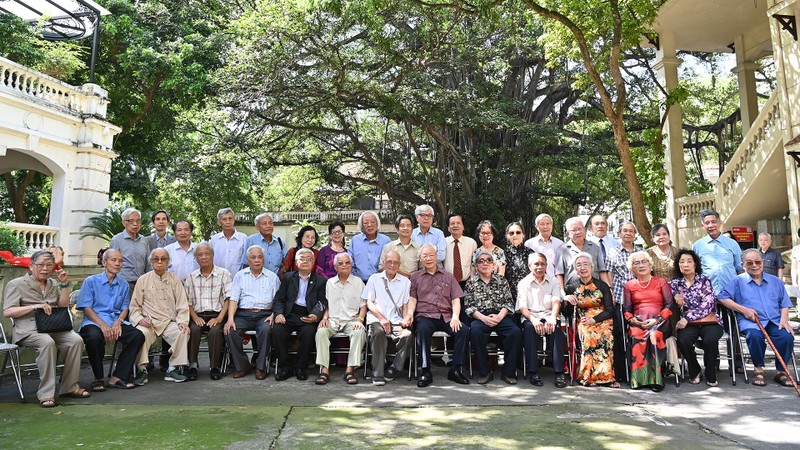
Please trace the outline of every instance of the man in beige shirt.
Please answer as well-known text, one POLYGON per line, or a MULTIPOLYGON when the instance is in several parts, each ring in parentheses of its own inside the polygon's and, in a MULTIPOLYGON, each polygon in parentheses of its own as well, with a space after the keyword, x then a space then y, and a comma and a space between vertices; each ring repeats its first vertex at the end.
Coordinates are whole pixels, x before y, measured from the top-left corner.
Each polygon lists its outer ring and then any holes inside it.
POLYGON ((188 355, 187 348, 189 337, 189 310, 186 292, 179 278, 166 270, 169 264, 169 253, 160 247, 150 252, 150 260, 153 270, 140 277, 135 286, 130 304, 130 321, 145 335, 145 342, 137 358, 138 370, 133 384, 142 385, 148 382, 147 367, 149 349, 157 337, 162 336, 171 346, 171 354, 165 380, 177 382, 185 381, 186 377, 178 371, 177 366, 188 366, 188 355))

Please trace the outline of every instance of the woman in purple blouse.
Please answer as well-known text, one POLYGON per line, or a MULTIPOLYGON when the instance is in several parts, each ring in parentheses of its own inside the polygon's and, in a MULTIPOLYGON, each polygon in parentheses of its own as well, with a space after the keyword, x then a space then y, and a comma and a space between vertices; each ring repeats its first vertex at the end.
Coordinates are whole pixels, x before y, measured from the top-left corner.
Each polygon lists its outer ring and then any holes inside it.
POLYGON ((328 279, 337 275, 333 262, 335 255, 346 251, 344 234, 345 230, 345 225, 339 221, 333 221, 328 227, 330 244, 324 247, 320 250, 316 261, 318 272, 322 271, 328 279))
POLYGON ((717 386, 717 360, 719 356, 719 341, 723 334, 721 318, 717 312, 715 292, 709 279, 703 275, 699 257, 693 250, 681 249, 676 253, 674 265, 674 279, 669 283, 675 301, 680 308, 681 317, 676 326, 678 347, 687 362, 689 373, 689 384, 699 384, 702 376, 694 345, 698 338, 702 340, 705 383, 711 387, 717 386))

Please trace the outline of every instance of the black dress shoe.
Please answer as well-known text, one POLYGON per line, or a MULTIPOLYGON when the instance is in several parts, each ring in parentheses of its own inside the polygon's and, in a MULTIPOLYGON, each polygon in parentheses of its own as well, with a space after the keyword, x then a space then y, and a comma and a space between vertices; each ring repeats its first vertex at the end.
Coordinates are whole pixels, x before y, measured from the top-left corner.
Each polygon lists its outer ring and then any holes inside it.
POLYGON ((450 370, 448 374, 448 380, 464 385, 469 384, 469 380, 464 374, 459 371, 454 370, 450 370))
POLYGON ((423 388, 429 386, 433 381, 432 373, 429 371, 423 371, 421 375, 419 377, 417 381, 417 386, 421 388, 423 388))
POLYGON ((283 381, 289 378, 290 374, 288 370, 280 370, 276 373, 275 377, 276 381, 283 381))
POLYGON ((303 369, 295 369, 295 375, 296 379, 302 381, 307 380, 307 375, 305 370, 303 369))
POLYGON ((543 386, 543 382, 541 378, 538 374, 531 373, 529 376, 529 380, 532 385, 537 386, 543 386))

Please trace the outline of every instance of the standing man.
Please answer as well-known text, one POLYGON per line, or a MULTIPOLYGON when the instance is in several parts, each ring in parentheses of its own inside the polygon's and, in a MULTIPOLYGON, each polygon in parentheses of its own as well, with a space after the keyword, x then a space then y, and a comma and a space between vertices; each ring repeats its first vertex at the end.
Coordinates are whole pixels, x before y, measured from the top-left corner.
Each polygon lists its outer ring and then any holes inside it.
POLYGON ((327 279, 314 271, 314 254, 310 249, 302 248, 295 253, 295 260, 298 270, 286 273, 273 302, 275 316, 273 332, 274 345, 278 352, 278 362, 281 368, 276 374, 276 380, 281 381, 289 378, 289 335, 293 330, 297 332, 300 343, 295 364, 294 376, 300 381, 308 379, 305 369, 308 365, 308 358, 312 350, 317 327, 317 323, 328 306, 325 290, 327 279))
POLYGON ((221 377, 221 368, 225 345, 223 330, 223 326, 227 313, 232 281, 232 276, 226 269, 213 265, 214 251, 211 245, 204 242, 196 246, 194 254, 199 268, 193 271, 183 283, 187 293, 190 317, 190 336, 188 346, 189 369, 188 378, 196 380, 198 369, 198 356, 202 332, 208 332, 208 348, 210 364, 210 378, 218 381, 221 377))
POLYGON ((344 333, 348 335, 350 341, 346 371, 344 377, 347 384, 353 385, 359 383, 353 371, 361 365, 362 352, 366 341, 366 333, 364 323, 366 316, 366 302, 360 298, 364 288, 364 283, 357 277, 351 275, 352 260, 346 252, 335 254, 334 265, 337 271, 337 276, 327 280, 326 287, 326 296, 329 306, 324 312, 315 337, 317 352, 316 362, 320 367, 320 372, 315 384, 324 385, 329 381, 330 339, 335 333, 344 333))
POLYGON ((759 251, 763 260, 763 271, 780 279, 783 280, 784 263, 780 252, 772 248, 771 249, 772 240, 771 235, 765 232, 761 232, 758 237, 759 251))
POLYGON ((217 220, 222 230, 211 237, 210 243, 214 251, 214 265, 227 269, 232 275, 238 272, 242 266, 241 260, 244 254, 247 237, 244 233, 238 232, 235 228, 235 214, 231 208, 227 207, 219 210, 217 214, 217 220))
POLYGON ((479 375, 478 384, 487 384, 494 378, 489 361, 487 347, 490 333, 495 332, 503 339, 504 362, 501 377, 507 384, 516 385, 517 357, 520 351, 522 332, 513 320, 515 307, 510 288, 505 278, 494 272, 494 259, 491 252, 481 249, 476 256, 477 273, 467 281, 464 299, 466 315, 471 318, 470 327, 471 343, 476 356, 479 375))
POLYGON ((160 336, 171 345, 171 356, 164 381, 184 382, 187 378, 179 372, 178 367, 188 366, 187 350, 189 335, 189 311, 186 293, 182 283, 174 274, 167 272, 169 261, 169 253, 164 249, 158 248, 151 251, 150 260, 153 270, 140 277, 133 292, 130 307, 130 320, 144 335, 145 341, 138 355, 138 370, 134 383, 139 386, 148 382, 148 375, 146 367, 148 361, 148 352, 155 339, 160 336))
POLYGON ((412 274, 411 279, 410 297, 402 325, 407 329, 413 321, 416 337, 416 343, 422 354, 422 372, 417 381, 417 387, 426 387, 433 382, 430 355, 432 336, 435 331, 442 331, 455 338, 452 366, 448 374, 448 379, 460 384, 469 384, 469 380, 461 371, 461 367, 465 362, 469 332, 469 326, 462 324, 459 318, 461 311, 461 299, 464 294, 453 275, 439 268, 437 262, 437 248, 432 244, 424 244, 420 250, 420 259, 424 269, 412 274))
POLYGON ((434 215, 434 211, 432 207, 428 205, 420 205, 415 210, 415 214, 417 219, 418 227, 413 230, 412 235, 412 239, 421 245, 426 243, 433 244, 437 250, 437 262, 441 267, 446 255, 446 243, 444 234, 441 230, 432 226, 434 215))
MULTIPOLYGON (((245 248, 249 248, 254 245, 260 245, 264 251, 264 267, 277 275, 282 263, 288 252, 288 250, 280 237, 273 236, 274 228, 273 218, 270 214, 265 212, 257 216, 254 221, 258 231, 248 237, 245 248)), ((243 267, 248 264, 247 256, 244 254, 241 263, 243 267)))
POLYGON ((127 208, 122 213, 122 218, 125 229, 113 237, 108 248, 115 248, 120 250, 123 256, 123 265, 119 275, 123 279, 127 282, 132 293, 137 280, 146 273, 151 270, 150 262, 148 258, 150 251, 148 241, 139 232, 141 228, 141 214, 136 208, 127 208))
MULTIPOLYGON (((764 357, 767 346, 762 332, 756 323, 758 319, 783 359, 788 365, 791 360, 794 345, 793 330, 788 321, 788 310, 792 305, 782 281, 773 275, 763 273, 763 260, 758 250, 750 249, 743 253, 744 266, 747 272, 734 277, 718 295, 719 302, 736 313, 740 331, 744 333, 753 363, 755 372, 752 384, 756 386, 762 386, 766 384, 764 376, 764 357)), ((776 358, 776 374, 773 381, 784 386, 792 386, 789 376, 776 358)))
POLYGON ((553 227, 553 222, 552 218, 549 214, 543 213, 537 216, 535 220, 535 226, 539 234, 525 242, 525 246, 546 256, 547 262, 547 273, 552 277, 556 276, 555 270, 557 259, 557 255, 560 247, 564 245, 563 241, 552 235, 553 227))
POLYGON ((360 233, 352 238, 350 245, 347 251, 352 260, 352 273, 365 283, 371 275, 379 271, 379 263, 383 248, 387 244, 392 240, 384 234, 378 232, 380 225, 380 219, 373 211, 365 211, 358 218, 357 226, 360 233))
POLYGON ((175 274, 182 282, 188 278, 191 273, 199 267, 195 257, 196 246, 191 240, 194 227, 190 220, 184 219, 176 222, 173 226, 173 231, 177 240, 173 243, 165 247, 170 257, 170 264, 167 271, 175 274))
POLYGON ((408 278, 398 273, 398 268, 400 264, 400 255, 395 251, 390 251, 385 254, 384 271, 373 275, 369 278, 361 297, 366 301, 369 312, 367 319, 367 325, 369 329, 373 373, 372 381, 373 385, 383 386, 387 380, 392 381, 403 369, 412 336, 410 329, 402 325, 406 313, 411 283, 408 278), (391 365, 384 371, 388 340, 394 341, 396 345, 395 357, 391 365))
POLYGON ((452 273, 463 289, 470 275, 472 256, 477 248, 477 244, 475 240, 467 236, 463 235, 464 229, 463 216, 459 214, 451 214, 448 218, 448 230, 451 234, 445 239, 446 245, 446 250, 444 262, 444 267, 445 271, 452 273))
POLYGON ((170 225, 170 219, 168 213, 164 210, 158 210, 152 215, 151 220, 155 231, 146 238, 149 246, 149 252, 156 248, 163 248, 172 243, 176 242, 176 237, 168 234, 168 229, 170 225))
POLYGON ((264 268, 265 260, 263 248, 257 244, 247 248, 248 267, 244 268, 234 276, 228 306, 228 318, 224 330, 231 353, 235 368, 234 378, 241 378, 249 374, 254 369, 243 350, 243 337, 247 331, 255 331, 259 349, 255 367, 257 380, 265 380, 268 374, 267 357, 270 351, 270 335, 273 322, 273 301, 280 285, 280 281, 275 273, 264 268))
POLYGON ((92 391, 105 391, 103 362, 106 342, 119 341, 122 345, 122 350, 113 373, 108 380, 109 387, 128 389, 136 386, 129 382, 134 372, 136 357, 144 342, 144 335, 126 320, 129 312, 130 294, 128 283, 117 277, 122 267, 123 261, 122 253, 118 249, 110 248, 102 254, 103 272, 89 277, 83 282, 76 308, 84 312, 84 318, 80 327, 80 334, 84 341, 88 357, 95 379, 91 386, 92 391))
POLYGON ((383 248, 380 260, 379 270, 383 270, 385 255, 390 251, 395 251, 401 256, 401 264, 398 273, 407 277, 413 272, 419 270, 419 252, 420 244, 412 240, 412 232, 414 228, 413 218, 408 215, 399 215, 395 221, 395 226, 398 232, 399 238, 390 242, 383 248))
POLYGON ((608 230, 608 224, 606 218, 602 215, 594 215, 590 220, 592 235, 588 239, 599 246, 602 255, 607 265, 608 263, 608 256, 611 250, 620 246, 619 242, 615 239, 607 234, 608 230))
POLYGON ((722 222, 718 213, 714 210, 704 210, 699 213, 703 228, 708 235, 693 243, 693 249, 701 259, 702 273, 710 279, 716 293, 720 293, 735 276, 743 272, 742 263, 742 252, 737 242, 730 238, 721 234, 722 222))
POLYGON ((574 264, 575 259, 580 252, 584 252, 592 255, 593 272, 592 276, 600 279, 610 286, 611 284, 608 272, 605 263, 605 259, 602 255, 599 247, 586 239, 586 229, 582 220, 578 217, 572 217, 566 221, 567 232, 570 240, 560 248, 557 255, 556 275, 563 291, 565 285, 575 280, 579 279, 574 264))

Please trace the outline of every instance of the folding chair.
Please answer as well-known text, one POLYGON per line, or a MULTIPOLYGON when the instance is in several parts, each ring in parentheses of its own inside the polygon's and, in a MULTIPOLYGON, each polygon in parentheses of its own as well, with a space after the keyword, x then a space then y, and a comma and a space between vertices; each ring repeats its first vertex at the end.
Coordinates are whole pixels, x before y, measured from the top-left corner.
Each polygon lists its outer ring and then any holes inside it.
POLYGON ((8 342, 1 320, 0 322, 0 335, 2 335, 2 343, 0 343, 0 352, 5 353, 2 365, 0 368, 0 380, 5 374, 6 363, 10 360, 13 375, 16 382, 21 402, 25 401, 22 385, 19 350, 19 346, 8 342))

